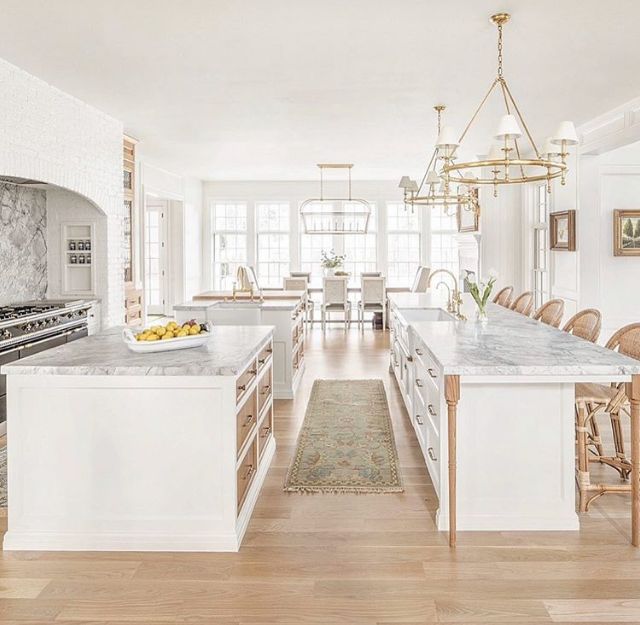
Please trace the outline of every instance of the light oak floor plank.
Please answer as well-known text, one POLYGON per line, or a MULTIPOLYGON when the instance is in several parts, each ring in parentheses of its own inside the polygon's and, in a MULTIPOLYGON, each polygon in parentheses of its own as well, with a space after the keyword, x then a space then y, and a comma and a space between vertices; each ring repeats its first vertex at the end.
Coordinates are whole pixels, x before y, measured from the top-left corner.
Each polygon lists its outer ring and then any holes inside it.
MULTIPOLYGON (((591 513, 581 516, 581 532, 459 533, 459 546, 451 551, 446 536, 436 531, 434 520, 438 503, 397 388, 388 371, 388 333, 328 330, 325 338, 317 327, 313 332, 306 351, 307 370, 295 400, 276 402, 276 433, 278 448, 239 554, 149 553, 8 552, 0 554, 0 606, 0 624, 117 625, 183 623, 217 625, 433 625, 440 623, 463 625, 566 623, 640 623, 640 550, 629 547, 629 497, 608 495, 593 503, 591 513), (312 382, 318 378, 367 378, 382 377, 388 394, 405 493, 384 495, 302 495, 283 492, 282 485, 295 448, 312 382)), ((0 531, 6 530, 6 518, 0 517, 0 531)), ((609 478, 605 468, 593 467, 609 478)))

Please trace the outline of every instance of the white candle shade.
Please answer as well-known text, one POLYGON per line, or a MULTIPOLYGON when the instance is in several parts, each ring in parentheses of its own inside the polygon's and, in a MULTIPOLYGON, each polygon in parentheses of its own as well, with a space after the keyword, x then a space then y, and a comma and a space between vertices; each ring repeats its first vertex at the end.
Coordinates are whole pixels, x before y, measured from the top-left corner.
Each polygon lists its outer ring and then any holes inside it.
POLYGON ((436 147, 441 148, 453 148, 459 146, 458 137, 452 126, 444 126, 441 131, 437 139, 436 147))
POLYGON ((562 121, 552 139, 553 144, 560 144, 564 141, 566 145, 575 145, 579 142, 576 130, 574 124, 570 121, 562 121))
POLYGON ((514 115, 509 114, 502 117, 499 124, 498 130, 495 136, 496 139, 519 139, 522 135, 522 131, 514 115))

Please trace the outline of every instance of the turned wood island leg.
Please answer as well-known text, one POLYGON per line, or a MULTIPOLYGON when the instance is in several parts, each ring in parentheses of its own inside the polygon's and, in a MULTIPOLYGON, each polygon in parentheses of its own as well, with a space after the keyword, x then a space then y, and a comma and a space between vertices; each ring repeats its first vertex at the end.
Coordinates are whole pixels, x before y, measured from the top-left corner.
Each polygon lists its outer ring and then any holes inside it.
POLYGON ((630 401, 631 429, 631 458, 632 468, 630 476, 631 481, 632 495, 631 543, 636 547, 640 546, 640 375, 634 375, 631 382, 627 386, 627 395, 630 401))
POLYGON ((445 376, 445 398, 447 403, 448 419, 448 494, 449 516, 449 543, 450 547, 455 547, 456 543, 456 470, 457 472, 456 445, 457 405, 460 397, 460 385, 459 376, 445 376))

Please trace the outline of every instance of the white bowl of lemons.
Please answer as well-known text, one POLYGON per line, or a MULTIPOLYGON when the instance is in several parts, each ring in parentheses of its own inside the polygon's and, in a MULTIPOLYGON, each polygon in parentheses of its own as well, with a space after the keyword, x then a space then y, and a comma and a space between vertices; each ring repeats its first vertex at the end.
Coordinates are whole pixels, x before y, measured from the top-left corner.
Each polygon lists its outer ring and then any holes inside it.
POLYGON ((171 321, 163 325, 156 325, 136 333, 129 328, 123 329, 123 339, 127 347, 132 351, 140 353, 145 353, 175 350, 203 346, 208 340, 210 335, 208 325, 198 323, 194 320, 181 324, 171 321))

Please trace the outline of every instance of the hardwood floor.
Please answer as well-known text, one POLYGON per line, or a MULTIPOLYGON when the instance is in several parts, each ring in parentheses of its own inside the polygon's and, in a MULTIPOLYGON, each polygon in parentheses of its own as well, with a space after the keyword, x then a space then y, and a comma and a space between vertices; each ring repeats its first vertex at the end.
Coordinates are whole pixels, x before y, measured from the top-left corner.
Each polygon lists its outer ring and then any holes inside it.
POLYGON ((629 498, 610 494, 593 504, 590 514, 583 515, 581 532, 509 533, 459 533, 457 550, 449 550, 446 534, 435 531, 433 519, 437 503, 395 383, 388 372, 388 333, 351 331, 347 336, 340 328, 329 328, 325 337, 315 328, 307 349, 307 370, 296 400, 276 402, 277 452, 240 554, 122 553, 3 553, 0 559, 0 623, 97 623, 116 625, 139 623, 204 623, 216 625, 311 624, 396 625, 446 623, 470 625, 508 623, 640 623, 640 551, 629 545, 629 498), (383 378, 387 389, 405 488, 404 494, 368 495, 317 495, 285 494, 281 488, 292 455, 311 385, 315 378, 374 378, 383 378))

